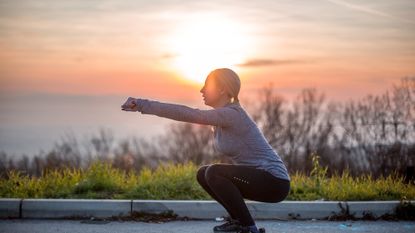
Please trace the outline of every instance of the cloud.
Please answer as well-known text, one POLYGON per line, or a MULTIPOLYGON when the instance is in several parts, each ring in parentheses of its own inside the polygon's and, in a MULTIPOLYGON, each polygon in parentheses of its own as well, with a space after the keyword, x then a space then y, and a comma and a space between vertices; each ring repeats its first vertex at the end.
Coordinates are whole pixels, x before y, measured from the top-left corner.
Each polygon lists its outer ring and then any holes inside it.
POLYGON ((168 59, 175 58, 179 56, 179 54, 173 53, 167 53, 163 54, 160 56, 162 60, 163 59, 168 59))
POLYGON ((305 61, 297 60, 282 60, 264 59, 252 59, 240 64, 237 64, 237 66, 244 67, 248 67, 267 66, 275 66, 286 65, 293 64, 302 63, 305 61))
POLYGON ((324 0, 334 4, 346 7, 351 9, 354 10, 366 13, 372 15, 374 15, 387 18, 398 20, 409 23, 414 24, 415 24, 415 22, 404 18, 399 17, 380 11, 367 7, 350 3, 343 0, 324 0))

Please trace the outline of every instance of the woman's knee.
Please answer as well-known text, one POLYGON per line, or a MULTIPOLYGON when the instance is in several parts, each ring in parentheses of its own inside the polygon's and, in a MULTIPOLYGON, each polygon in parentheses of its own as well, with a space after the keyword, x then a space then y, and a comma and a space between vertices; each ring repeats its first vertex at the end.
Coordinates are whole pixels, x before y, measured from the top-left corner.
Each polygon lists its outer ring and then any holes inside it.
POLYGON ((209 165, 205 165, 203 166, 202 166, 198 169, 196 179, 197 177, 197 181, 200 182, 198 183, 205 182, 205 175, 207 167, 209 167, 209 165))
POLYGON ((211 182, 218 176, 220 176, 221 172, 221 168, 220 164, 211 164, 206 168, 205 175, 205 179, 207 182, 211 182))

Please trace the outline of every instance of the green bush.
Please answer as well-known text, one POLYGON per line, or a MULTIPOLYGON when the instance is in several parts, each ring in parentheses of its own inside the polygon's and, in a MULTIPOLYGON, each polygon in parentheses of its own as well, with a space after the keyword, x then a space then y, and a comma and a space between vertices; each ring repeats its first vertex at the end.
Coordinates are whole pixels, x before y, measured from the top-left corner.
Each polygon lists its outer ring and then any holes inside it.
POLYGON ((175 164, 169 163, 168 164, 159 166, 155 171, 145 168, 141 171, 138 177, 137 184, 125 197, 135 199, 209 199, 209 196, 197 182, 196 175, 198 167, 192 163, 173 165, 175 164))
MULTIPOLYGON (((40 177, 29 177, 16 170, 12 170, 7 173, 8 177, 0 179, 0 197, 17 198, 80 198, 133 199, 158 199, 201 200, 212 199, 197 182, 196 177, 198 166, 190 162, 182 164, 169 163, 160 165, 154 170, 144 167, 138 174, 134 171, 128 172, 115 168, 109 163, 97 161, 85 170, 67 168, 60 170, 45 171, 40 177)), ((318 155, 312 154, 313 168, 309 176, 301 173, 291 174, 291 189, 287 200, 339 200, 343 201, 362 200, 398 200, 415 198, 415 184, 405 184, 402 177, 395 175, 374 179, 368 175, 363 175, 359 177, 353 177, 346 171, 340 175, 326 176, 327 168, 319 166, 318 155)))
POLYGON ((350 201, 377 200, 400 200, 406 198, 413 199, 415 196, 415 185, 411 184, 405 184, 403 178, 395 174, 390 175, 386 177, 381 177, 377 179, 373 179, 370 175, 363 175, 359 177, 352 177, 347 170, 340 175, 336 174, 330 177, 326 177, 327 167, 321 167, 318 161, 319 156, 313 152, 312 157, 313 168, 309 176, 298 173, 292 176, 291 188, 289 196, 286 198, 289 200, 314 200, 318 199, 329 200, 350 201))
POLYGON ((95 161, 87 170, 81 180, 74 185, 73 190, 73 196, 76 196, 88 198, 112 198, 113 196, 123 192, 124 181, 126 176, 125 172, 117 169, 114 169, 110 163, 105 162, 95 161))
POLYGON ((12 170, 8 172, 8 179, 0 179, 0 197, 21 198, 62 198, 69 197, 72 192, 72 187, 80 180, 82 175, 79 170, 72 170, 67 168, 60 171, 56 170, 45 170, 40 177, 30 177, 22 174, 20 171, 12 170))

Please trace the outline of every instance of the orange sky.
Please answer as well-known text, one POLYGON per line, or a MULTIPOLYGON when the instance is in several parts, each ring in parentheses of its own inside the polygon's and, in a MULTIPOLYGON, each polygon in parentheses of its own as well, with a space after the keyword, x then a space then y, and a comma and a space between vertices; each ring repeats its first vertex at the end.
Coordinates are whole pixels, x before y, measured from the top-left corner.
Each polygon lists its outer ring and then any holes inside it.
POLYGON ((231 67, 241 75, 243 89, 255 89, 270 81, 274 82, 281 92, 315 86, 325 91, 336 100, 336 94, 343 97, 357 88, 358 95, 386 88, 403 76, 413 75, 415 70, 415 32, 415 17, 410 13, 415 4, 409 1, 364 1, 327 1, 303 2, 277 1, 272 3, 256 4, 256 9, 247 2, 239 6, 223 6, 218 3, 182 2, 188 4, 181 7, 176 4, 165 3, 161 5, 128 1, 123 4, 110 1, 92 1, 91 5, 78 1, 67 3, 58 3, 54 1, 18 2, 2 3, 1 32, 1 92, 37 92, 98 94, 127 94, 178 99, 196 95, 187 93, 197 91, 208 72, 217 67, 231 67), (199 81, 189 85, 189 81, 199 81))
MULTIPOLYGON (((258 94, 258 90, 272 81, 278 93, 289 98, 298 94, 302 88, 314 87, 326 93, 328 98, 334 100, 345 100, 383 92, 402 77, 415 75, 415 2, 406 0, 381 0, 377 1, 345 0, 291 1, 287 0, 265 1, 184 1, 124 1, 92 0, 87 2, 79 0, 57 2, 53 0, 23 1, 3 1, 0 5, 0 102, 0 108, 4 109, 8 95, 23 96, 33 93, 63 95, 68 99, 72 95, 92 96, 96 97, 110 95, 126 98, 130 96, 155 99, 168 102, 191 103, 195 106, 203 106, 199 91, 208 72, 214 68, 227 67, 234 69, 240 76, 242 83, 240 99, 249 99, 258 94)), ((10 121, 17 112, 8 112, 3 125, 19 125, 18 121, 10 121)), ((10 132, 2 130, 0 134, 4 139, 10 132)))

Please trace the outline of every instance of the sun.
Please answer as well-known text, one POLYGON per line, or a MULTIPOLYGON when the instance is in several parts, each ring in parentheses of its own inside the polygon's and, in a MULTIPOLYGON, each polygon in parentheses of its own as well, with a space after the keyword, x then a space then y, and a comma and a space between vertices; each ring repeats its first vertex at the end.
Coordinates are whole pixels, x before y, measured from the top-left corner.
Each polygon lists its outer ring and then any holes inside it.
POLYGON ((248 57, 252 49, 250 36, 246 33, 247 27, 236 21, 216 14, 199 14, 188 17, 184 23, 178 23, 167 40, 169 51, 172 56, 170 62, 171 67, 178 71, 181 77, 198 84, 204 83, 205 79, 210 71, 216 68, 226 67, 238 71, 236 65, 244 62, 248 57))

